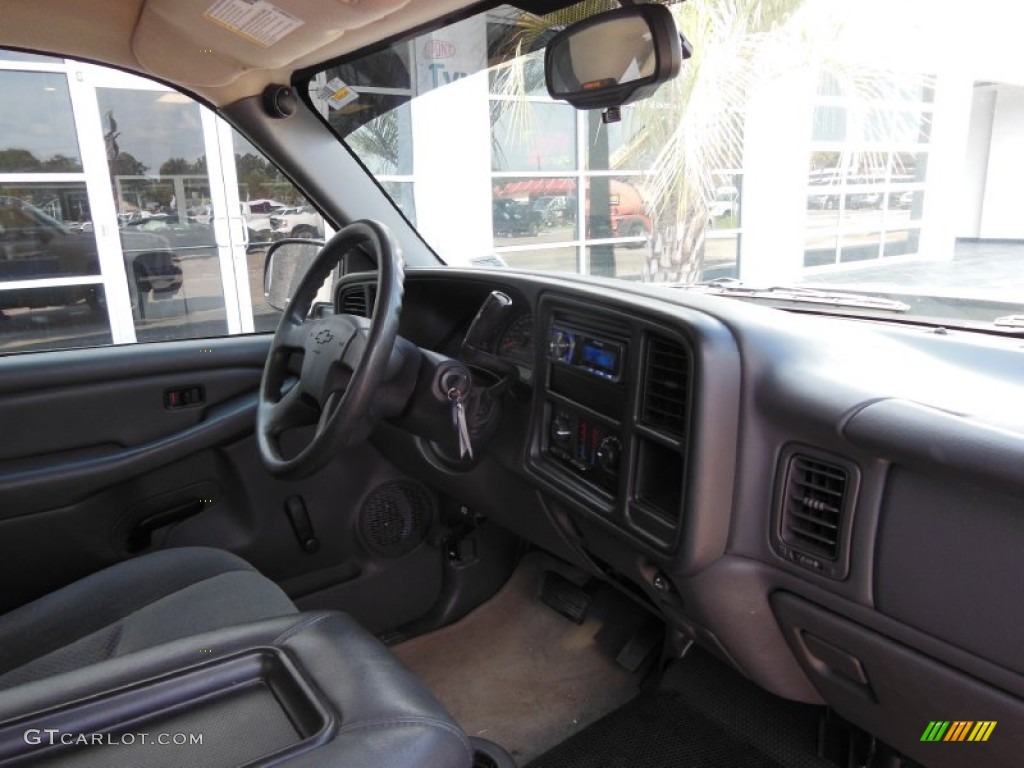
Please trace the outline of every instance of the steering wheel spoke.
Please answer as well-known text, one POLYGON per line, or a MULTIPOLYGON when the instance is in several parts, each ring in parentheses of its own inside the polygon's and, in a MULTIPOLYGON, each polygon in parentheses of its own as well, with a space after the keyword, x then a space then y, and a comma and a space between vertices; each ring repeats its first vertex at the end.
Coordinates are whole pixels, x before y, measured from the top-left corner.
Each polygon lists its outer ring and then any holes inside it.
POLYGON ((317 405, 315 398, 308 394, 300 381, 296 381, 294 385, 283 395, 279 401, 270 408, 269 419, 267 426, 269 432, 276 437, 286 430, 316 423, 319 418, 321 409, 317 405))
POLYGON ((311 323, 307 320, 296 324, 286 315, 278 329, 278 334, 280 334, 280 344, 275 337, 275 345, 294 350, 304 350, 308 341, 310 335, 311 323))
POLYGON ((367 333, 362 331, 356 331, 351 338, 346 346, 341 358, 341 365, 349 371, 353 371, 357 370, 366 352, 368 344, 367 333))
POLYGON ((403 290, 404 270, 400 249, 388 230, 380 223, 364 219, 341 229, 317 254, 299 282, 277 328, 266 363, 257 410, 257 438, 261 459, 272 474, 291 479, 306 477, 329 462, 339 451, 366 438, 376 417, 373 405, 384 383, 395 346, 403 290), (378 265, 377 296, 373 321, 353 315, 330 315, 312 320, 307 317, 321 285, 348 252, 357 246, 369 251, 378 265), (285 459, 278 436, 289 428, 316 423, 313 439, 295 455, 285 459), (279 384, 297 372, 287 369, 295 351, 303 352, 298 382, 281 396, 279 384))

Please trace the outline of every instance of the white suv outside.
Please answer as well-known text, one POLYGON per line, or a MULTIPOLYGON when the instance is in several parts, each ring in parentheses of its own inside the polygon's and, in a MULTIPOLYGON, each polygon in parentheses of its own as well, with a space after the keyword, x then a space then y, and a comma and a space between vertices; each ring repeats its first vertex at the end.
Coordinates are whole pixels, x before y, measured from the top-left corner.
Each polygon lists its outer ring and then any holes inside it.
POLYGON ((322 238, 324 233, 323 220, 319 213, 310 206, 284 208, 270 216, 269 221, 274 237, 290 237, 315 239, 322 238))

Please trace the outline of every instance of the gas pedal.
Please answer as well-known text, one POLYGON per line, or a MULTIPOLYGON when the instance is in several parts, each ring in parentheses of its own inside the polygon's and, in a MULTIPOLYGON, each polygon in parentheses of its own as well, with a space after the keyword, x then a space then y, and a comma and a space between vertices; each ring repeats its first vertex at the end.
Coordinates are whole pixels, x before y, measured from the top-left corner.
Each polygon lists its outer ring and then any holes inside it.
POLYGON ((547 571, 544 575, 540 596, 542 601, 551 608, 575 624, 581 624, 584 620, 592 599, 590 594, 584 589, 576 585, 558 573, 547 571))

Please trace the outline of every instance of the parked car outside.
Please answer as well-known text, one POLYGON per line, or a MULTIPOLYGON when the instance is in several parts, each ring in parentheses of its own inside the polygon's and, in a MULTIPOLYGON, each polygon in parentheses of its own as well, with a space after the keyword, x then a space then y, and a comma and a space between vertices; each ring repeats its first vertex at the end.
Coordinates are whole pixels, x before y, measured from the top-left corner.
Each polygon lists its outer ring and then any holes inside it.
POLYGON ((709 206, 709 217, 712 221, 718 219, 731 216, 737 216, 739 212, 739 190, 734 186, 722 186, 717 189, 715 197, 709 206))
MULTIPOLYGON (((73 231, 32 204, 17 198, 0 196, 0 280, 20 280, 38 278, 91 276, 100 274, 99 261, 95 238, 91 231, 73 231)), ((121 241, 125 259, 134 278, 133 290, 144 293, 150 291, 165 295, 172 295, 181 289, 183 277, 178 258, 165 237, 153 233, 134 230, 121 230, 121 241)), ((28 291, 0 291, 0 309, 64 306, 82 301, 97 309, 102 305, 95 285, 73 285, 39 288, 28 291)))
POLYGON ((282 209, 270 216, 269 220, 272 230, 272 235, 276 238, 292 237, 313 239, 322 238, 324 234, 323 220, 319 213, 309 205, 282 209))
POLYGON ((543 216, 528 202, 512 200, 494 200, 492 207, 492 214, 494 231, 495 235, 504 236, 520 236, 524 235, 535 236, 540 232, 543 216))
POLYGON ((567 199, 563 196, 543 196, 536 199, 533 204, 533 209, 540 214, 543 225, 548 226, 555 226, 566 222, 566 217, 567 199))
POLYGON ((241 202, 240 206, 242 215, 246 222, 250 243, 270 242, 274 231, 270 217, 289 207, 285 204, 271 199, 256 199, 241 202))
POLYGON ((128 221, 122 228, 122 234, 129 233, 142 233, 155 234, 167 239, 169 244, 176 250, 180 248, 210 247, 216 245, 213 231, 210 225, 191 220, 181 221, 177 214, 158 214, 147 218, 128 221))
MULTIPOLYGON (((250 244, 266 243, 274 239, 275 230, 270 217, 278 215, 285 210, 296 210, 284 203, 273 199, 261 198, 239 202, 239 212, 246 223, 247 239, 250 244)), ((211 223, 216 214, 211 204, 205 204, 189 211, 189 218, 199 224, 206 225, 211 223)))

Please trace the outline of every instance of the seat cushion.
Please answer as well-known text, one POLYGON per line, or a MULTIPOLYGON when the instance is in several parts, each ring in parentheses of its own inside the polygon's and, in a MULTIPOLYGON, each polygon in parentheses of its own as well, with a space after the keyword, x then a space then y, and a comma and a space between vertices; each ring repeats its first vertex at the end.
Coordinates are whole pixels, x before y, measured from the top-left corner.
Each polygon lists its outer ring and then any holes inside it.
POLYGON ((225 551, 198 547, 163 550, 111 566, 0 617, 0 690, 47 677, 180 638, 248 622, 295 613, 296 608, 282 590, 240 558, 225 551))
POLYGON ((323 728, 274 765, 304 768, 471 768, 474 759, 467 737, 427 688, 378 640, 347 615, 327 611, 294 614, 210 631, 123 655, 10 689, 0 696, 0 765, 10 756, 50 768, 103 768, 123 765, 174 768, 185 765, 221 768, 253 760, 266 751, 273 723, 253 716, 250 707, 222 707, 211 725, 206 704, 217 699, 204 691, 192 706, 187 704, 167 715, 168 680, 201 669, 210 671, 249 652, 273 653, 287 659, 326 719, 323 728), (55 728, 62 732, 77 730, 83 716, 76 706, 91 707, 91 732, 106 733, 136 732, 207 733, 202 743, 155 750, 146 745, 130 751, 114 737, 112 745, 75 745, 49 756, 45 742, 37 748, 25 743, 26 728, 55 728), (133 703, 117 705, 109 716, 97 713, 96 702, 129 692, 133 703), (242 750, 238 741, 253 741, 242 750))

